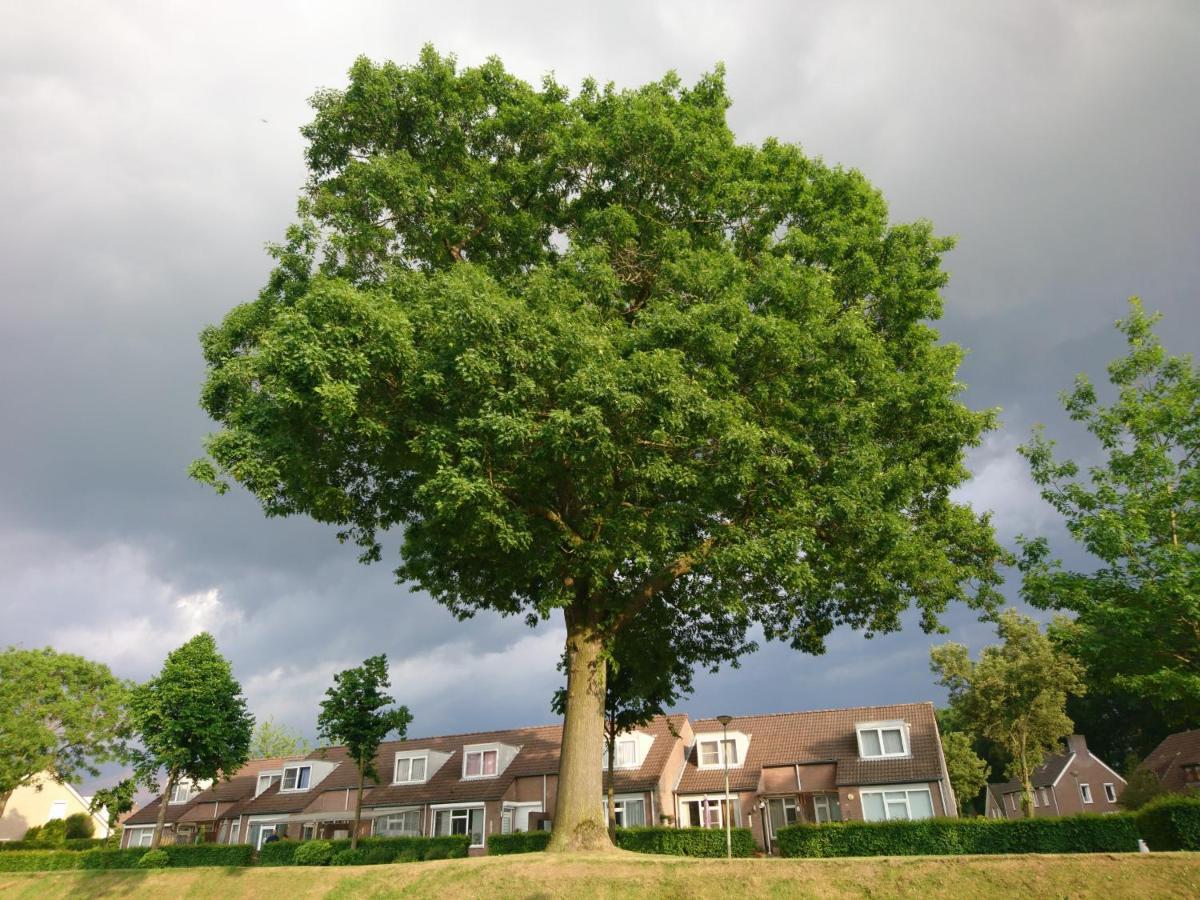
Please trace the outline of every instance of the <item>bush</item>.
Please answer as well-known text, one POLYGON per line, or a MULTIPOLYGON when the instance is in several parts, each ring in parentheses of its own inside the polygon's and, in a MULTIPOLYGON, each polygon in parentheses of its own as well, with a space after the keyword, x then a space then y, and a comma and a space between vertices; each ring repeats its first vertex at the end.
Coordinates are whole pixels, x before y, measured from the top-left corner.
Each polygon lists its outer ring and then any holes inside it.
MULTIPOLYGON (((636 827, 632 828, 618 828, 616 832, 616 844, 619 848, 636 852, 695 857, 724 857, 726 853, 726 837, 724 829, 652 827, 636 827)), ((732 856, 737 857, 753 857, 756 851, 750 828, 733 828, 731 832, 732 842, 732 856)))
POLYGON ((85 813, 76 813, 65 818, 65 839, 89 839, 93 837, 95 829, 94 821, 91 816, 85 813))
POLYGON ((1177 795, 1167 795, 1159 798, 1142 807, 1136 815, 1141 835, 1151 850, 1200 850, 1200 798, 1177 795))
MULTIPOLYGON (((110 839, 94 839, 68 839, 59 847, 54 848, 60 849, 79 851, 108 846, 116 847, 116 842, 110 839)), ((33 840, 26 839, 19 841, 0 841, 0 851, 33 850, 44 850, 48 849, 46 844, 33 840)))
POLYGON ((82 854, 72 851, 44 850, 28 850, 0 853, 0 871, 9 872, 42 871, 62 870, 79 868, 82 854))
POLYGON ((360 854, 360 850, 352 850, 347 848, 337 852, 332 855, 330 862, 331 866, 343 866, 359 864, 360 854))
POLYGON ((293 864, 303 866, 319 866, 328 865, 333 854, 333 847, 329 841, 319 840, 314 840, 302 844, 297 847, 293 856, 293 864))
POLYGON ((359 839, 358 848, 354 854, 342 857, 342 863, 335 858, 350 849, 350 840, 297 842, 279 841, 264 845, 259 854, 259 864, 265 866, 281 866, 304 865, 296 856, 302 848, 315 843, 327 843, 331 849, 330 865, 363 865, 467 857, 470 838, 464 835, 432 837, 364 837, 359 839))
POLYGON ((34 825, 29 827, 25 833, 23 838, 23 842, 32 842, 36 841, 40 833, 42 825, 34 825))
POLYGON ((139 859, 147 852, 146 848, 129 848, 125 849, 99 849, 89 850, 79 854, 80 860, 80 867, 84 869, 125 869, 136 868, 139 859))
POLYGON ((258 863, 263 866, 290 866, 295 864, 294 856, 301 844, 293 841, 281 840, 265 844, 258 852, 258 863))
POLYGON ((42 826, 34 839, 43 844, 61 844, 66 838, 66 821, 62 819, 58 819, 49 821, 42 826))
POLYGON ((166 868, 169 864, 169 857, 165 850, 161 849, 150 850, 143 854, 137 862, 137 868, 141 869, 160 868, 166 868))
POLYGON ((544 831, 528 831, 505 834, 496 834, 490 835, 487 841, 488 854, 493 855, 503 855, 544 851, 550 839, 550 832, 544 831))
POLYGON ((170 867, 192 867, 211 866, 240 867, 252 865, 254 849, 248 844, 236 844, 228 845, 212 843, 190 845, 171 845, 161 848, 167 853, 170 867))
POLYGON ((1137 849, 1138 829, 1134 816, 1126 814, 1100 815, 1089 814, 1069 817, 1008 820, 999 819, 930 819, 914 821, 828 823, 821 825, 801 824, 779 829, 776 840, 784 857, 820 857, 1034 853, 1132 852, 1137 849))

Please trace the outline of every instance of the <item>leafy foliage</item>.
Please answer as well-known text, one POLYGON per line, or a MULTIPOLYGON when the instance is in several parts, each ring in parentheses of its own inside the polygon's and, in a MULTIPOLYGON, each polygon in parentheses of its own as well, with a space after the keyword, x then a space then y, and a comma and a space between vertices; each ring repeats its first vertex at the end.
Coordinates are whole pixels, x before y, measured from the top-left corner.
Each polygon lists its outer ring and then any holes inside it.
MULTIPOLYGON (((42 844, 48 844, 61 845, 67 837, 67 826, 64 819, 56 819, 47 822, 41 826, 33 839, 42 844)), ((25 838, 29 839, 28 831, 25 838)))
POLYGON ((6 872, 66 870, 80 868, 82 853, 60 850, 17 850, 8 852, 0 853, 0 871, 6 872))
POLYGON ((544 851, 549 843, 551 833, 547 831, 528 831, 524 832, 514 832, 507 834, 495 834, 489 835, 487 842, 488 855, 505 855, 544 851))
POLYGON ((1027 816, 1032 815, 1032 771, 1060 747, 1060 742, 1074 727, 1065 710, 1067 696, 1085 694, 1081 665, 1044 636, 1036 622, 1009 609, 997 619, 997 630, 1003 644, 985 648, 978 662, 971 662, 966 646, 950 642, 931 650, 931 666, 949 692, 951 706, 972 731, 995 743, 1007 753, 1009 776, 1022 782, 1022 805, 1027 816))
POLYGON ((1165 790, 1157 775, 1149 769, 1142 767, 1138 767, 1129 773, 1125 787, 1122 791, 1118 801, 1120 806, 1126 810, 1135 811, 1140 809, 1164 794, 1165 790))
POLYGON ((1172 795, 1168 795, 1159 798, 1143 807, 1137 814, 1141 835, 1151 850, 1182 850, 1195 851, 1200 850, 1200 798, 1172 795))
POLYGON ((248 758, 255 759, 272 758, 307 755, 311 749, 307 740, 286 725, 277 724, 272 717, 257 723, 253 735, 248 758))
POLYGON ((1147 315, 1135 297, 1128 317, 1116 324, 1127 340, 1129 353, 1108 365, 1108 377, 1118 397, 1106 406, 1086 374, 1078 376, 1073 390, 1062 397, 1071 419, 1084 424, 1099 444, 1105 462, 1089 468, 1085 483, 1075 462, 1055 460, 1052 443, 1039 432, 1022 450, 1044 497, 1065 519, 1070 535, 1100 563, 1090 572, 1069 571, 1050 557, 1046 539, 1023 540, 1023 597, 1038 607, 1069 611, 1074 617, 1055 624, 1054 639, 1087 664, 1089 679, 1103 690, 1125 696, 1125 705, 1154 709, 1164 734, 1193 726, 1200 717, 1200 370, 1189 356, 1168 356, 1153 329, 1160 317, 1147 315))
POLYGON ((971 736, 962 732, 943 732, 941 738, 947 772, 962 815, 969 815, 976 800, 987 784, 990 766, 975 752, 971 736))
MULTIPOLYGON (((368 864, 467 857, 470 837, 463 835, 428 837, 363 837, 355 853, 350 853, 350 839, 321 842, 328 843, 331 849, 330 864, 368 864), (344 853, 344 863, 336 863, 333 858, 344 853)), ((300 850, 314 842, 277 841, 264 845, 259 852, 259 863, 264 866, 280 866, 305 865, 296 857, 300 850)))
POLYGON ((90 804, 90 812, 97 813, 104 809, 107 813, 109 828, 116 828, 118 821, 123 814, 133 808, 138 787, 138 781, 136 777, 122 780, 112 787, 99 789, 95 793, 90 804))
POLYGON ((73 654, 59 653, 51 649, 24 649, 11 647, 0 652, 0 815, 9 794, 18 787, 30 784, 46 773, 63 781, 73 781, 84 775, 99 776, 98 763, 123 758, 128 733, 125 712, 129 686, 113 676, 108 667, 73 654))
MULTIPOLYGON (((621 828, 617 830, 615 844, 621 849, 642 853, 698 857, 724 858, 727 852, 725 831, 721 829, 693 828, 681 828, 648 826, 644 827, 621 828)), ((731 828, 732 850, 733 857, 753 857, 756 851, 750 828, 731 828)))
POLYGON ((170 862, 167 852, 163 849, 152 849, 147 851, 137 860, 136 867, 140 869, 165 868, 169 866, 170 862))
POLYGON ((315 865, 328 865, 334 852, 333 847, 329 841, 313 840, 304 843, 297 847, 292 859, 294 865, 310 866, 315 865))
POLYGON ((65 818, 65 839, 87 839, 93 836, 95 829, 94 821, 90 815, 85 813, 75 813, 65 818))

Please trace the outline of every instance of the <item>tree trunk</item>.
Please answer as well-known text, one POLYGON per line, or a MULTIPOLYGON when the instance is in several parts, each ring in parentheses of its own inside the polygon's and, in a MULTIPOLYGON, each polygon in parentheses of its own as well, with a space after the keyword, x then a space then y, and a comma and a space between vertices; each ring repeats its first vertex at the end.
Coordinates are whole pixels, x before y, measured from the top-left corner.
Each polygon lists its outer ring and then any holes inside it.
POLYGON ((13 792, 11 791, 4 792, 0 792, 0 819, 2 819, 6 808, 7 803, 13 792))
POLYGON ((172 795, 177 778, 177 773, 169 773, 163 796, 159 807, 157 819, 151 842, 150 849, 153 850, 158 848, 161 840, 161 837, 165 822, 165 816, 169 800, 172 795))
POLYGON ((616 727, 614 721, 610 720, 607 724, 608 738, 608 757, 607 761, 608 781, 607 796, 608 802, 607 806, 608 814, 608 832, 610 841, 615 845, 617 825, 615 811, 615 789, 614 784, 616 727))
POLYGON ((361 820, 362 799, 363 795, 365 777, 360 761, 359 768, 360 774, 357 791, 355 813, 353 828, 351 835, 351 850, 357 849, 357 844, 361 820))
POLYGON ((578 621, 569 608, 566 612, 567 626, 567 697, 552 834, 548 850, 552 852, 596 851, 614 848, 601 817, 601 808, 597 800, 603 797, 603 749, 605 733, 605 701, 606 663, 603 657, 603 638, 594 627, 578 621))

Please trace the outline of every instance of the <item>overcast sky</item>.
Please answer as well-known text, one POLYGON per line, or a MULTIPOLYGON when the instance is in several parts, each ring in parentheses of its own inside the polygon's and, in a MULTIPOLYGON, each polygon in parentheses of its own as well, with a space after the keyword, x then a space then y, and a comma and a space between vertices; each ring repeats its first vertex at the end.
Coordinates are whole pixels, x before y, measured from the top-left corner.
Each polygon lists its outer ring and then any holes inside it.
MULTIPOLYGON (((884 191, 896 222, 928 216, 940 232, 958 236, 941 333, 971 350, 962 372, 971 406, 1003 408, 1003 425, 970 460, 975 478, 962 496, 995 513, 1000 537, 1045 532, 1067 553, 1055 515, 1039 500, 1015 447, 1038 421, 1080 454, 1090 449, 1067 424, 1055 397, 1083 369, 1098 376, 1121 345, 1111 326, 1133 293, 1164 314, 1168 348, 1192 353, 1200 336, 1200 105, 1200 5, 1193 3, 508 3, 6 3, 0 30, 0 644, 51 645, 105 661, 122 677, 146 678, 170 650, 201 629, 212 630, 246 689, 252 710, 313 735, 317 702, 333 672, 382 651, 394 662, 394 692, 415 713, 414 734, 546 723, 563 631, 485 615, 461 624, 415 587, 394 585, 390 564, 362 567, 327 529, 302 520, 268 520, 241 490, 220 498, 184 475, 211 426, 196 403, 204 372, 196 333, 260 289, 270 266, 262 245, 282 236, 305 176, 299 127, 310 118, 306 99, 319 88, 341 86, 356 55, 410 63, 426 41, 472 65, 493 54, 528 81, 550 71, 573 88, 586 76, 634 86, 674 69, 689 81, 722 60, 727 64, 731 127, 743 142, 777 136, 829 161, 859 168, 884 191)), ((943 698, 927 668, 931 638, 914 627, 874 641, 839 631, 824 658, 767 646, 737 670, 702 676, 687 711, 695 715, 762 712, 943 698)), ((965 608, 946 617, 952 637, 978 647, 992 636, 965 608)))

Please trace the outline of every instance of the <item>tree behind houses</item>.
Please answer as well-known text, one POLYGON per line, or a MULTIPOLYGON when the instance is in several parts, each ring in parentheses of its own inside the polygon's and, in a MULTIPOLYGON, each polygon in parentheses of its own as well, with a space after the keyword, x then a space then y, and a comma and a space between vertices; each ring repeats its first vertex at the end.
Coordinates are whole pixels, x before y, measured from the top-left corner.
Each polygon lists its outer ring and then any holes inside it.
POLYGON ((968 729, 1002 748, 1008 760, 1008 776, 1021 784, 1022 807, 1026 816, 1032 815, 1032 774, 1048 755, 1059 750, 1062 740, 1074 730, 1066 711, 1067 696, 1085 694, 1081 665, 1049 640, 1035 621, 1009 609, 998 618, 997 628, 1002 644, 984 648, 977 663, 970 660, 967 647, 951 642, 931 650, 932 669, 939 675, 939 682, 949 689, 951 707, 968 729))
POLYGON ((256 724, 252 739, 250 753, 250 759, 275 758, 306 755, 310 750, 308 741, 288 726, 276 723, 272 717, 256 724))
POLYGON ((138 763, 138 777, 157 787, 159 772, 165 773, 165 783, 150 848, 159 846, 168 803, 176 786, 185 780, 192 785, 232 774, 247 762, 254 720, 247 710, 240 684, 234 679, 229 662, 218 652, 214 638, 203 632, 169 654, 159 674, 133 691, 131 702, 132 722, 143 749, 138 763))
POLYGON ((941 733, 942 746, 947 772, 961 815, 966 816, 973 812, 975 800, 988 783, 989 767, 986 761, 975 752, 972 738, 968 733, 951 731, 941 733))
POLYGON ((351 834, 351 850, 357 847, 365 778, 379 779, 374 760, 379 746, 389 733, 394 732, 403 740, 412 717, 406 706, 389 708, 394 701, 385 691, 390 686, 386 655, 379 655, 365 660, 361 666, 344 670, 334 676, 334 685, 327 690, 318 719, 318 730, 321 737, 331 743, 344 745, 359 774, 355 805, 354 825, 351 834))

